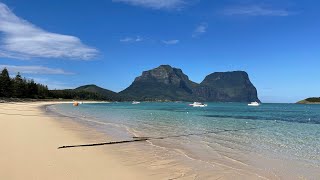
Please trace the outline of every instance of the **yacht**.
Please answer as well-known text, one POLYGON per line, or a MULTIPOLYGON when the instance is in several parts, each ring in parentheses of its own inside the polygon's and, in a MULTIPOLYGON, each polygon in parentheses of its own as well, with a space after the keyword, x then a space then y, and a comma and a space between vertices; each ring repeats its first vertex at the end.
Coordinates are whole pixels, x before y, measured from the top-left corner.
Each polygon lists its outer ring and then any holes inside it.
POLYGON ((199 102, 195 102, 191 104, 189 104, 189 106, 198 107, 207 107, 207 104, 206 104, 199 102))
POLYGON ((257 102, 251 102, 251 103, 247 105, 249 106, 257 106, 261 105, 257 102))
POLYGON ((133 100, 132 104, 140 104, 142 102, 134 101, 133 100))

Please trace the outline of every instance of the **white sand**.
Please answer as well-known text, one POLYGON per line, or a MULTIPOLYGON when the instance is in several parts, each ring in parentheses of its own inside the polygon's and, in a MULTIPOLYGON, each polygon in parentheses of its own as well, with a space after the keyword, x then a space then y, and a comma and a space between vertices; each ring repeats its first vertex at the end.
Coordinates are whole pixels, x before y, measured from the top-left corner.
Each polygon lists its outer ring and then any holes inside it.
POLYGON ((60 127, 60 124, 39 109, 40 106, 49 103, 41 103, 36 103, 0 104, 0 140, 1 144, 0 149, 0 179, 7 180, 18 179, 16 180, 29 179, 49 180, 52 179, 56 180, 69 179, 90 179, 94 180, 101 179, 150 179, 150 174, 138 169, 121 164, 118 159, 111 154, 107 154, 98 148, 86 148, 58 149, 56 148, 62 145, 86 143, 84 139, 68 130, 60 127))

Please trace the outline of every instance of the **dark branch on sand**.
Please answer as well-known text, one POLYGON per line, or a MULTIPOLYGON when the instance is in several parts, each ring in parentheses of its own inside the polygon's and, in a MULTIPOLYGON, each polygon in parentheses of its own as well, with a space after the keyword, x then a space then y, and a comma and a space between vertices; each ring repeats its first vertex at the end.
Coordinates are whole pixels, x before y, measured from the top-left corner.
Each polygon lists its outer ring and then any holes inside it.
POLYGON ((63 146, 57 148, 59 149, 67 148, 80 147, 96 146, 108 145, 115 144, 120 144, 133 142, 144 141, 148 140, 148 138, 140 138, 132 140, 119 141, 115 141, 100 143, 87 144, 77 145, 63 146))
POLYGON ((173 138, 183 137, 192 136, 199 136, 209 134, 216 134, 226 132, 232 132, 250 130, 260 129, 270 127, 272 126, 267 126, 263 127, 250 128, 242 129, 237 129, 233 130, 223 129, 219 129, 219 131, 209 131, 201 133, 196 133, 177 135, 161 137, 133 137, 133 140, 115 141, 99 143, 87 144, 78 145, 74 145, 64 146, 58 147, 58 149, 69 148, 81 147, 96 146, 108 145, 117 144, 121 144, 128 143, 145 141, 150 140, 154 140, 158 139, 158 140, 162 139, 173 138))

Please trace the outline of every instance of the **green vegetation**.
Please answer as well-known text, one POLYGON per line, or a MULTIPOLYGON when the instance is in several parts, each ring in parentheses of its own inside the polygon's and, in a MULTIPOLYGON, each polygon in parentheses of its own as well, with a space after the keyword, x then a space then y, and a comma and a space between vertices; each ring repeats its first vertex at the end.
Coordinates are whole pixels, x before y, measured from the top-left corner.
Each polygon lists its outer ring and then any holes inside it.
POLYGON ((251 102, 255 101, 260 102, 258 98, 257 91, 253 84, 250 81, 247 73, 243 71, 213 73, 207 76, 200 84, 193 82, 183 73, 181 69, 174 68, 168 65, 161 65, 159 67, 143 72, 141 76, 137 77, 131 85, 119 94, 129 97, 134 100, 157 101, 197 101, 220 102, 251 102))
POLYGON ((65 90, 50 90, 48 99, 49 98, 60 99, 70 99, 87 100, 98 100, 111 101, 112 99, 99 95, 101 94, 90 92, 82 91, 78 91, 71 89, 67 89, 65 90))
POLYGON ((50 90, 50 97, 53 98, 73 99, 88 100, 94 100, 113 101, 122 101, 126 99, 121 97, 121 96, 114 92, 106 89, 104 89, 95 85, 84 85, 86 86, 81 86, 75 89, 59 90, 50 90))
POLYGON ((313 97, 311 98, 307 98, 306 101, 311 102, 316 102, 320 103, 320 97, 313 97))
POLYGON ((26 78, 22 78, 19 72, 15 77, 16 78, 10 78, 8 70, 4 68, 1 73, 0 78, 0 97, 11 98, 26 98, 43 99, 48 97, 49 91, 47 86, 40 84, 35 83, 33 80, 27 80, 26 78))
POLYGON ((93 85, 87 85, 81 86, 75 89, 74 90, 78 92, 84 92, 93 93, 99 96, 100 96, 100 98, 108 100, 112 100, 119 101, 124 99, 118 93, 102 88, 92 84, 93 85))
POLYGON ((36 83, 32 79, 28 80, 24 78, 18 73, 14 78, 10 78, 8 70, 4 68, 1 73, 0 78, 0 98, 17 98, 40 99, 67 99, 90 100, 95 100, 114 101, 118 101, 125 100, 125 98, 121 98, 117 93, 104 89, 94 85, 81 86, 81 87, 75 89, 59 90, 48 90, 47 86, 42 84, 36 83))
POLYGON ((18 73, 14 78, 10 78, 7 69, 3 70, 0 77, 0 97, 11 98, 51 99, 66 99, 89 100, 118 101, 130 101, 134 100, 147 101, 195 101, 228 102, 251 102, 255 101, 260 102, 257 96, 257 91, 253 84, 250 81, 247 73, 243 71, 213 73, 207 76, 200 84, 193 82, 183 73, 181 69, 174 68, 168 65, 162 65, 154 69, 148 71, 144 71, 141 76, 137 77, 133 83, 126 89, 119 93, 104 89, 95 85, 89 85, 81 86, 75 89, 55 90, 48 90, 48 87, 44 85, 36 83, 32 80, 28 80, 24 78, 18 73))
POLYGON ((301 104, 320 104, 320 97, 310 97, 312 98, 308 98, 304 100, 299 101, 299 102, 296 103, 301 104))

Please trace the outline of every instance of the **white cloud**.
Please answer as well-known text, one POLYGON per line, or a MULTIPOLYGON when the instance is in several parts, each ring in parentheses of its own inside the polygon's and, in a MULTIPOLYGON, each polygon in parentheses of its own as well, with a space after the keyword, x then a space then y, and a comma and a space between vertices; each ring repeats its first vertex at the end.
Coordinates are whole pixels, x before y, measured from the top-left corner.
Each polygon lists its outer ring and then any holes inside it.
POLYGON ((33 77, 30 76, 25 78, 29 79, 33 79, 36 83, 44 84, 42 85, 47 85, 50 90, 59 89, 73 89, 76 87, 74 86, 73 86, 64 82, 54 80, 45 78, 33 77))
POLYGON ((135 40, 133 38, 127 37, 119 40, 121 41, 119 42, 133 42, 135 40))
POLYGON ((41 66, 23 66, 5 65, 0 65, 0 70, 4 69, 2 68, 7 68, 10 73, 17 73, 19 72, 23 74, 51 74, 68 75, 72 74, 74 73, 67 72, 61 69, 57 69, 41 66))
POLYGON ((0 40, 0 57, 14 58, 19 59, 42 58, 60 58, 79 59, 86 60, 94 58, 98 54, 97 50, 86 45, 82 43, 80 39, 76 37, 72 36, 59 34, 48 32, 38 27, 23 19, 18 17, 4 4, 0 2, 0 36, 2 33, 2 37, 0 40))
MULTIPOLYGON (((72 89, 76 88, 73 86, 69 86, 71 85, 62 82, 56 81, 48 81, 48 89, 51 90, 61 90, 68 89, 72 89)), ((40 84, 44 84, 46 83, 42 83, 40 84)))
POLYGON ((144 39, 139 36, 138 36, 134 38, 130 37, 128 37, 121 39, 120 38, 120 42, 127 43, 136 42, 140 42, 144 40, 144 39))
POLYGON ((181 41, 177 40, 165 40, 161 42, 165 43, 163 44, 172 45, 177 44, 181 41))
POLYGON ((120 2, 130 4, 136 6, 140 6, 148 8, 157 9, 178 9, 180 8, 186 4, 185 0, 113 0, 113 2, 120 2))
POLYGON ((278 9, 270 8, 258 5, 252 5, 250 6, 241 6, 228 8, 223 11, 223 14, 231 16, 239 15, 250 16, 289 16, 291 13, 288 11, 284 9, 278 9))
POLYGON ((197 26, 192 35, 192 37, 197 37, 201 35, 202 34, 206 33, 207 32, 208 24, 206 23, 201 23, 201 24, 197 26))

